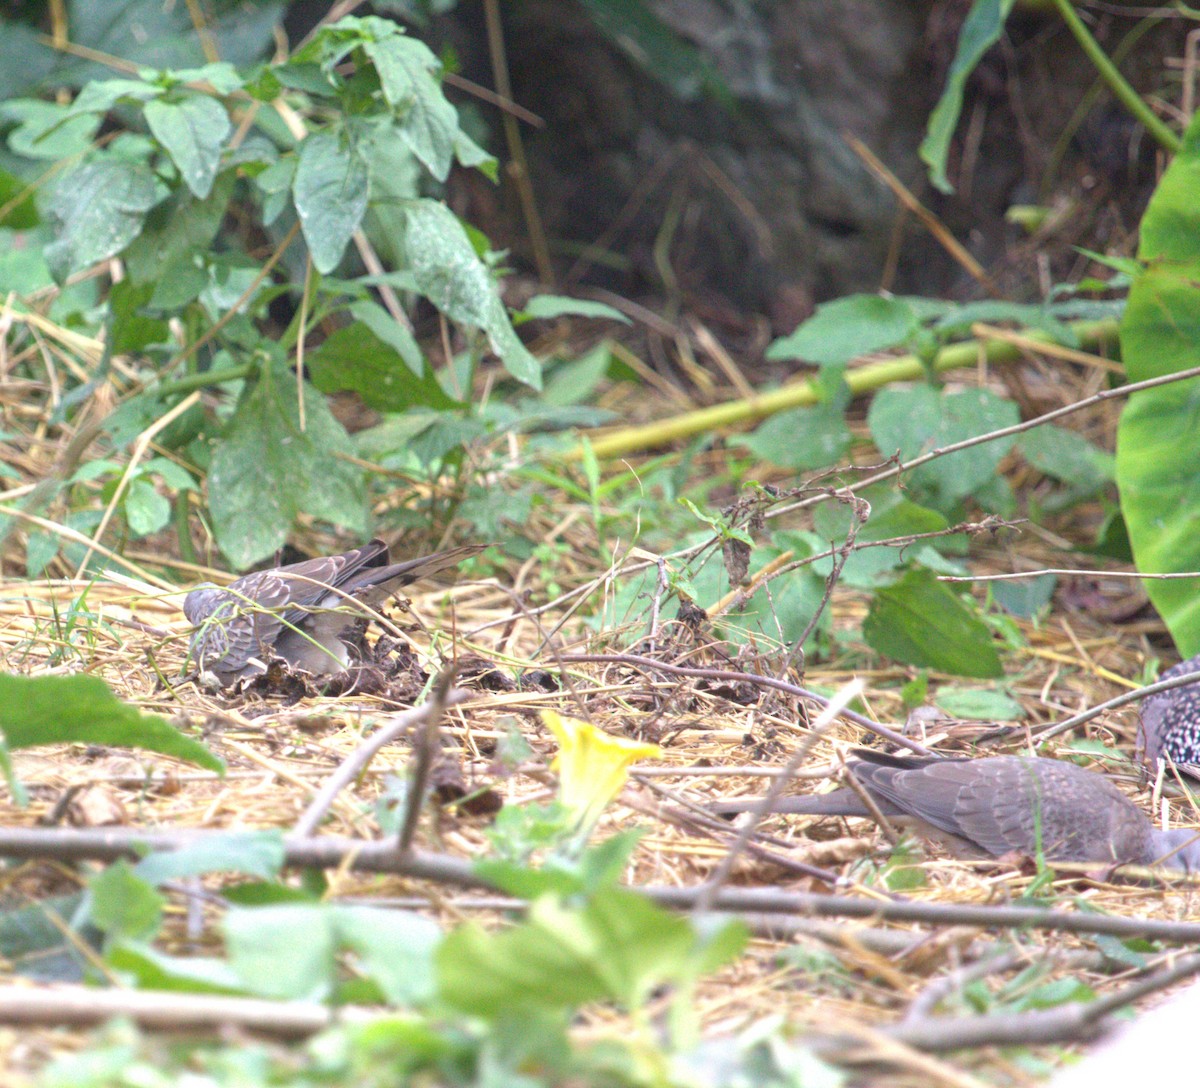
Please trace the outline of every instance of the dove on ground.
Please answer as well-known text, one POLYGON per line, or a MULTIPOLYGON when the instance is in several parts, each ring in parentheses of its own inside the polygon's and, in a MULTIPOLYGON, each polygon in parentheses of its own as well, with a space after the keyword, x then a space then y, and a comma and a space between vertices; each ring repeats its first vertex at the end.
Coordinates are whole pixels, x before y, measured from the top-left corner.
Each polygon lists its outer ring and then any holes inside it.
MULTIPOLYGON (((1001 857, 1013 853, 1034 857, 1040 848, 1047 861, 1117 864, 1163 865, 1183 871, 1200 871, 1200 830, 1181 829, 1162 831, 1105 776, 1067 762, 1038 757, 1000 756, 973 758, 910 757, 889 755, 870 749, 854 749, 857 760, 846 765, 848 771, 888 819, 917 830, 963 855, 1001 857)), ((873 817, 869 807, 855 790, 846 786, 830 793, 783 797, 770 808, 773 813, 873 817)), ((761 799, 749 798, 707 806, 720 816, 749 810, 761 799)))
POLYGON ((349 650, 342 636, 367 614, 357 604, 375 608, 405 586, 453 566, 484 549, 488 545, 469 545, 398 563, 391 563, 386 543, 376 538, 354 550, 248 574, 222 588, 207 582, 190 591, 184 600, 183 611, 194 628, 189 655, 201 673, 211 672, 223 687, 266 671, 265 658, 274 655, 314 675, 323 676, 344 672, 349 662, 349 650))
POLYGON ((1138 732, 1138 747, 1151 769, 1161 760, 1169 760, 1183 773, 1200 779, 1200 654, 1165 670, 1158 680, 1166 680, 1193 673, 1197 673, 1197 682, 1159 692, 1142 699, 1138 732))

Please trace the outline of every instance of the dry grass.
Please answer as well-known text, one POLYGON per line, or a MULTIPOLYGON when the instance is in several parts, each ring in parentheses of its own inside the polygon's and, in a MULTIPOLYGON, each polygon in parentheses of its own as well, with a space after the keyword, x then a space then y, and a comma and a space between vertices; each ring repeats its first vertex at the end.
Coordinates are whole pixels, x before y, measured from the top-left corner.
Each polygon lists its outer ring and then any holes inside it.
MULTIPOLYGON (((326 777, 399 702, 377 693, 284 701, 206 692, 185 676, 186 633, 177 587, 208 573, 171 558, 165 537, 126 550, 128 566, 94 582, 81 580, 59 560, 52 580, 29 581, 11 572, 0 584, 0 648, 6 669, 32 675, 86 671, 105 678, 121 697, 200 736, 230 767, 222 778, 155 756, 77 746, 21 752, 15 764, 33 799, 25 810, 4 801, 0 823, 27 826, 50 816, 85 825, 109 822, 147 828, 289 828, 326 777), (62 814, 55 809, 70 791, 75 798, 62 814)), ((691 680, 658 679, 616 664, 570 667, 570 691, 488 690, 476 682, 471 700, 451 710, 441 732, 468 789, 487 785, 511 805, 544 798, 552 746, 535 712, 551 705, 618 734, 640 736, 663 744, 664 758, 633 782, 606 817, 606 827, 647 827, 627 877, 632 884, 698 886, 728 851, 732 833, 691 824, 678 812, 716 797, 764 791, 763 769, 781 765, 807 736, 810 707, 787 696, 736 703, 727 689, 691 680), (536 753, 527 766, 507 771, 497 758, 498 746, 516 729, 536 753)), ((696 1001, 707 1030, 728 1032, 770 1015, 820 1033, 856 1036, 858 1061, 889 1068, 888 1084, 1033 1084, 1058 1055, 1047 1047, 1019 1059, 990 1046, 942 1058, 923 1054, 871 1030, 896 1021, 930 986, 995 947, 1022 953, 1006 971, 979 984, 1009 1001, 1048 977, 1074 976, 1103 992, 1122 984, 1123 971, 1101 956, 1079 957, 1096 942, 1063 934, 786 918, 761 924, 747 955, 703 984, 696 1001)), ((1164 638, 1157 619, 1139 617, 1136 583, 1092 583, 1086 577, 1062 587, 1051 614, 1039 624, 1018 623, 1023 644, 1005 654, 1008 690, 1021 702, 1029 728, 1075 712, 1130 688, 1164 638)), ((393 613, 395 632, 416 648, 425 672, 409 674, 405 694, 419 699, 422 680, 449 658, 482 659, 511 675, 523 668, 556 668, 556 653, 622 640, 571 617, 546 650, 543 636, 561 613, 532 618, 514 605, 514 589, 537 605, 545 599, 541 568, 532 561, 492 579, 414 595, 411 612, 393 613)), ((880 896, 889 847, 873 826, 796 818, 769 819, 760 829, 771 852, 841 872, 845 894, 880 896)), ((26 382, 4 406, 5 427, 22 437, 4 448, 4 460, 21 480, 1 498, 11 508, 52 472, 71 433, 48 420, 57 396, 49 383, 26 382)), ((1065 871, 1038 896, 1130 918, 1186 919, 1195 916, 1197 891, 1192 885, 1109 881, 1065 871)), ((911 863, 920 877, 903 894, 929 903, 1000 904, 1018 900, 1033 885, 1032 873, 999 863, 972 863, 917 853, 911 863)), ((1035 526, 973 550, 971 565, 978 574, 1065 565, 1059 532, 1078 541, 1099 511, 1076 508, 1059 525, 1035 526)), ((851 638, 840 661, 810 665, 803 683, 827 691, 856 675, 866 682, 865 712, 884 723, 904 720, 899 690, 913 670, 887 666, 851 638)), ((331 895, 417 902, 447 925, 478 913, 475 897, 404 878, 343 871, 329 874, 331 895)), ((534 539, 568 545, 552 575, 565 591, 603 575, 588 513, 564 502, 524 529, 534 539)), ((1018 367, 972 378, 1009 387, 1029 414, 1086 396, 1103 374, 1032 359, 1018 367)), ((378 835, 373 809, 390 774, 403 774, 409 749, 392 745, 333 807, 321 830, 360 838, 378 835)), ((460 856, 484 854, 486 819, 449 808, 425 815, 421 844, 460 856)), ((46 1055, 80 1045, 80 1036, 55 1032, 0 1032, 0 1061, 14 1068, 35 1068, 46 1055)), ((817 892, 829 888, 764 856, 741 855, 730 883, 817 892)), ((77 887, 79 875, 55 863, 27 863, 4 875, 12 896, 36 897, 77 887)), ((817 740, 800 777, 810 782, 830 775, 847 747, 869 739, 855 726, 841 724, 817 740)), ((66 509, 56 503, 18 523, 2 556, 6 572, 21 569, 24 534, 32 527, 63 530, 66 509)), ((974 752, 987 729, 978 723, 953 723, 920 738, 943 752, 974 752)), ((1131 753, 1135 718, 1128 710, 1090 723, 1082 733, 1131 753)), ((836 629, 850 636, 862 622, 865 599, 839 587, 831 602, 836 629)), ((730 667, 706 640, 675 632, 674 650, 693 664, 730 667)), ((1084 414, 1079 428, 1103 444, 1113 432, 1116 407, 1104 404, 1084 414)), ((196 951, 180 908, 168 925, 166 942, 173 951, 196 951)), ((1009 481, 1027 498, 1045 485, 1033 471, 1014 462, 1009 481)), ((591 1009, 579 1029, 587 1036, 613 1027, 613 1013, 591 1009)), ((1021 751, 1027 744, 1021 730, 988 745, 987 752, 1021 751)), ((302 543, 311 551, 332 550, 341 543, 313 534, 302 543)), ((1183 802, 1171 800, 1171 821, 1199 822, 1183 802)), ((930 690, 959 681, 934 675, 930 690)))

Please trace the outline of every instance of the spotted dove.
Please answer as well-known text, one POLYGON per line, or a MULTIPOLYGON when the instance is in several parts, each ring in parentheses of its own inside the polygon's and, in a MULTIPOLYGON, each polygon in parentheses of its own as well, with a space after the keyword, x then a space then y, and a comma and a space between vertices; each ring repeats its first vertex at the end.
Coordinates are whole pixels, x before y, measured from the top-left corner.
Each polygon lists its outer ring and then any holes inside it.
MULTIPOLYGON (((1200 778, 1200 681, 1160 692, 1144 698, 1140 707, 1139 747, 1147 763, 1153 768, 1160 759, 1172 761, 1181 772, 1200 778)), ((1200 654, 1165 670, 1158 679, 1165 680, 1197 672, 1200 680, 1200 654)))
POLYGON ((224 687, 266 671, 265 657, 274 654, 296 667, 319 676, 341 673, 350 660, 343 634, 365 614, 354 606, 358 601, 374 608, 402 587, 450 567, 483 550, 484 546, 464 546, 392 565, 386 544, 376 538, 358 549, 245 575, 223 588, 205 582, 187 594, 182 608, 194 628, 189 655, 202 672, 211 672, 224 687))
MULTIPOLYGON (((1011 756, 954 759, 893 756, 867 749, 855 749, 857 760, 846 767, 885 817, 915 826, 929 837, 946 842, 961 853, 999 857, 1012 853, 1034 857, 1040 844, 1046 860, 1116 864, 1163 864, 1180 870, 1200 870, 1200 830, 1158 831, 1144 813, 1103 775, 1060 760, 1011 756)), ((771 808, 773 812, 834 816, 873 816, 868 806, 856 791, 846 786, 827 794, 784 797, 771 808)), ((724 815, 753 808, 756 798, 710 805, 711 810, 724 815)))

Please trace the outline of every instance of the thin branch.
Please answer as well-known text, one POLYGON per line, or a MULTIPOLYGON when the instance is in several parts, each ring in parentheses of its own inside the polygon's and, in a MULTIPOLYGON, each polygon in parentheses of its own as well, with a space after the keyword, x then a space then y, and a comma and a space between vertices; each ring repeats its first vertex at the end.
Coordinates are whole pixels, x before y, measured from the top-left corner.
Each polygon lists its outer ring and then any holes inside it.
MULTIPOLYGON (((729 670, 684 667, 634 654, 562 654, 559 661, 566 663, 624 664, 649 671, 660 671, 668 674, 735 683, 740 682, 771 688, 812 701, 823 707, 830 705, 830 699, 813 691, 770 676, 729 670)), ((897 745, 924 757, 935 754, 910 738, 905 737, 889 727, 875 722, 849 709, 841 709, 841 716, 897 745)))
MULTIPOLYGON (((361 774, 382 748, 428 718, 435 708, 433 699, 421 706, 396 715, 349 755, 330 776, 294 825, 292 834, 299 839, 305 839, 313 834, 340 791, 361 774)), ((468 700, 472 695, 462 689, 449 692, 439 710, 468 700)))
MULTIPOLYGON (((712 904, 712 910, 734 913, 775 913, 932 924, 1044 930, 1134 937, 1178 943, 1200 943, 1200 923, 1090 914, 1031 907, 973 906, 784 891, 772 888, 722 888, 712 904)), ((299 867, 338 868, 399 874, 461 887, 493 888, 477 874, 470 860, 420 851, 400 855, 393 842, 334 837, 311 838, 283 836, 285 864, 299 867)), ((160 832, 125 828, 69 829, 0 828, 0 857, 104 861, 143 856, 144 849, 177 849, 224 835, 221 831, 160 832)), ((661 906, 693 910, 701 893, 696 887, 642 886, 633 888, 661 906)), ((1085 873, 1087 867, 1062 864, 1055 868, 1085 873)), ((1187 877, 1176 877, 1170 883, 1187 883, 1187 877)), ((1159 881, 1167 883, 1166 874, 1154 874, 1159 881)))
POLYGON ((717 894, 732 870, 738 856, 749 844, 761 820, 770 812, 789 784, 792 772, 800 767, 824 732, 831 726, 848 703, 863 691, 862 680, 856 679, 842 687, 828 703, 785 767, 783 774, 773 780, 767 792, 749 813, 736 838, 708 879, 699 890, 694 910, 697 914, 709 911, 717 894))

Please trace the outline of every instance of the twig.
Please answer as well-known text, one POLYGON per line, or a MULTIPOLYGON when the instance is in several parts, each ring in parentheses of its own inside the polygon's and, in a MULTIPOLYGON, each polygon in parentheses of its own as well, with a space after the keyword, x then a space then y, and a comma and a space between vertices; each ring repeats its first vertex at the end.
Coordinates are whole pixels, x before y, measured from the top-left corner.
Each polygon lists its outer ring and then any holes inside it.
MULTIPOLYGON (((825 708, 831 703, 828 698, 810 690, 773 677, 739 671, 685 667, 634 654, 562 654, 560 660, 566 663, 624 664, 649 671, 660 671, 668 674, 728 682, 742 682, 775 689, 812 701, 825 708)), ((841 716, 895 744, 923 756, 932 756, 933 752, 887 726, 874 722, 862 715, 845 708, 840 711, 841 716)))
MULTIPOLYGON (((452 663, 445 667, 436 680, 431 694, 425 706, 427 710, 413 746, 404 816, 397 838, 398 850, 406 855, 411 847, 426 794, 435 755, 439 748, 439 725, 454 692, 451 687, 456 674, 456 666, 452 663)), ((461 699, 468 698, 470 694, 464 691, 459 693, 461 699)))
POLYGON ((1148 695, 1193 683, 1200 682, 1200 669, 1196 672, 1184 674, 1129 691, 1061 721, 1031 730, 1032 739, 1039 743, 1065 732, 1098 716, 1107 711, 1141 699, 1148 695))
MULTIPOLYGON (((102 1023, 116 1017, 127 1017, 146 1029, 186 1030, 205 1029, 215 1031, 234 1026, 247 1030, 296 1039, 314 1034, 333 1024, 334 1010, 319 1003, 198 994, 172 993, 150 990, 106 989, 69 985, 37 986, 22 984, 0 987, 0 1023, 85 1026, 102 1023)), ((348 1010, 339 1009, 336 1015, 341 1018, 348 1010)))
POLYGON ((845 706, 863 690, 863 681, 856 679, 841 688, 828 703, 785 767, 783 774, 773 780, 767 792, 750 812, 733 843, 711 875, 698 891, 694 911, 699 914, 708 912, 718 892, 731 872, 738 856, 748 845, 763 817, 768 814, 775 803, 789 785, 791 773, 803 763, 822 734, 831 726, 845 706))
MULTIPOLYGON (((435 707, 432 699, 421 706, 396 715, 349 755, 329 777, 294 825, 292 834, 299 839, 305 839, 313 834, 338 794, 363 771, 382 748, 418 724, 426 720, 435 707)), ((466 701, 471 695, 465 691, 450 691, 439 709, 466 701)))
MULTIPOLYGON (((1135 937, 1177 943, 1200 943, 1200 923, 1078 913, 1031 907, 987 907, 782 891, 774 888, 722 888, 711 905, 714 911, 763 914, 774 913, 982 927, 1044 930, 1135 937)), ((338 868, 399 874, 461 887, 492 888, 487 881, 477 875, 470 860, 420 851, 399 855, 393 841, 376 841, 332 836, 315 838, 283 836, 285 865, 301 867, 338 868)), ((60 829, 0 828, 0 857, 104 861, 143 856, 145 849, 177 849, 222 836, 222 831, 159 832, 126 828, 60 829)), ((691 911, 699 898, 698 888, 655 885, 633 889, 664 906, 691 911)), ((1086 870, 1084 866, 1060 865, 1062 869, 1086 870)))
POLYGON ((891 1037, 923 1050, 947 1051, 989 1045, 1033 1045, 1089 1039, 1105 1031, 1104 1019, 1111 1013, 1141 998, 1200 972, 1200 954, 1183 958, 1174 966, 1148 976, 1116 993, 1085 1004, 1073 1004, 1047 1010, 982 1017, 928 1018, 904 1022, 883 1030, 891 1037))

